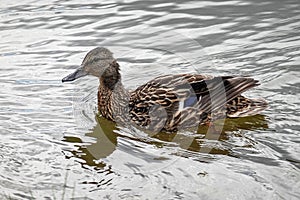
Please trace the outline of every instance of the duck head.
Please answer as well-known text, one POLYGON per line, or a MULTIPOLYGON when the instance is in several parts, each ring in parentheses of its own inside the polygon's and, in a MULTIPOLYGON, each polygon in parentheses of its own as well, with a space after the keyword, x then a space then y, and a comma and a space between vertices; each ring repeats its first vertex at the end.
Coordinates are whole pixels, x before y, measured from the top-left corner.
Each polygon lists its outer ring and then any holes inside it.
POLYGON ((63 82, 73 81, 81 77, 88 75, 92 75, 98 77, 104 81, 104 82, 108 81, 110 83, 114 82, 114 80, 118 81, 120 77, 119 70, 119 66, 115 59, 113 58, 113 54, 107 49, 102 47, 98 47, 88 52, 83 61, 80 67, 74 72, 62 79, 62 83, 63 82))

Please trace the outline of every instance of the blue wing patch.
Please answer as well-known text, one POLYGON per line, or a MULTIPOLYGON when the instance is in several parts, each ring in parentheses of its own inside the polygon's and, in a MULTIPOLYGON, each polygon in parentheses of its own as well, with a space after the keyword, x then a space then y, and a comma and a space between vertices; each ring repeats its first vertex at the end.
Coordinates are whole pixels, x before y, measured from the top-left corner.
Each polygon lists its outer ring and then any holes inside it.
POLYGON ((190 96, 189 98, 184 101, 184 108, 189 107, 193 107, 197 102, 198 101, 197 96, 190 96))

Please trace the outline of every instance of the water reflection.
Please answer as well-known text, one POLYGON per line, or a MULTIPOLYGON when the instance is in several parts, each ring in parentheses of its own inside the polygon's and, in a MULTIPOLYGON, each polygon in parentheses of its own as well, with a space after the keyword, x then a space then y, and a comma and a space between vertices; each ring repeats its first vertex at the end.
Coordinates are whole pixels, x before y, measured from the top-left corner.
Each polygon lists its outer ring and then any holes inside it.
POLYGON ((85 134, 86 136, 95 138, 96 143, 87 144, 80 138, 73 136, 64 136, 64 141, 72 143, 76 143, 75 146, 79 148, 76 150, 72 150, 71 153, 76 157, 84 160, 86 164, 90 166, 94 166, 98 168, 102 168, 107 165, 103 162, 95 162, 108 156, 113 153, 116 148, 117 144, 117 138, 118 134, 113 131, 117 128, 114 123, 102 117, 96 116, 97 125, 94 127, 92 131, 85 134))
POLYGON ((197 0, 172 2, 164 0, 139 1, 135 0, 125 1, 121 0, 105 2, 95 1, 38 1, 34 0, 24 1, 9 0, 0 2, 0 58, 1 62, 0 75, 0 132, 1 138, 0 199, 30 199, 60 199, 62 190, 66 189, 65 199, 180 199, 300 199, 299 186, 300 175, 299 148, 299 111, 300 19, 299 0, 276 1, 266 0, 201 1, 197 0), (75 97, 85 95, 98 84, 97 80, 89 79, 75 85, 61 85, 60 78, 81 63, 85 52, 97 46, 111 47, 121 60, 124 85, 134 88, 148 79, 165 74, 190 73, 190 65, 199 66, 199 73, 218 75, 241 74, 252 76, 261 81, 261 86, 250 92, 254 96, 264 97, 271 105, 264 113, 268 118, 257 116, 245 119, 227 120, 226 129, 217 140, 213 134, 206 135, 207 127, 200 127, 197 134, 187 132, 174 135, 159 134, 152 138, 128 137, 130 131, 117 128, 107 122, 94 124, 94 112, 88 113, 88 117, 92 119, 93 125, 87 120, 83 121, 84 127, 78 124, 72 113, 75 97), (187 62, 160 50, 168 48, 195 62, 187 62), (170 38, 171 33, 181 33, 202 44, 203 50, 189 42, 188 38, 179 36, 170 38), (142 165, 148 165, 160 170, 147 174, 137 168, 142 165), (100 173, 102 168, 106 170, 126 169, 126 173, 100 173), (65 182, 65 171, 69 172, 69 180, 65 182), (209 58, 213 65, 201 57, 209 58), (166 163, 174 164, 164 168, 166 163), (87 184, 95 181, 101 184, 87 184))
MULTIPOLYGON (((268 124, 265 115, 255 115, 255 116, 233 119, 226 118, 224 125, 222 127, 221 134, 218 129, 218 122, 212 125, 203 125, 199 126, 195 134, 189 131, 173 133, 169 133, 159 132, 151 137, 151 132, 146 140, 144 138, 129 138, 132 140, 138 141, 150 145, 154 145, 159 148, 170 147, 179 147, 180 149, 185 151, 185 154, 178 154, 180 157, 187 154, 192 155, 196 155, 191 152, 236 156, 234 149, 238 146, 250 151, 254 146, 250 143, 244 145, 232 143, 228 143, 228 140, 233 137, 237 137, 246 138, 241 132, 241 130, 268 130, 268 124), (210 130, 214 130, 212 131, 208 132, 210 130)), ((97 115, 96 114, 95 119, 97 123, 91 132, 86 133, 85 136, 94 138, 96 142, 87 143, 78 137, 72 136, 64 136, 64 141, 75 144, 74 145, 78 149, 70 151, 74 157, 78 158, 83 161, 81 164, 95 167, 97 169, 105 168, 106 164, 103 159, 110 156, 118 146, 118 137, 128 137, 127 135, 119 134, 121 128, 116 127, 115 123, 97 115)), ((132 146, 132 151, 138 147, 132 146)))

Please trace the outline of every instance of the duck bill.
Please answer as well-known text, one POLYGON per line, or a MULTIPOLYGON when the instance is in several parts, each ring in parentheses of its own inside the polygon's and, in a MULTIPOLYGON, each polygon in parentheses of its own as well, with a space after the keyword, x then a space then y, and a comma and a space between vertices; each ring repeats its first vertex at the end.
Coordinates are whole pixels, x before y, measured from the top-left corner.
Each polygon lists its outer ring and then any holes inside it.
POLYGON ((70 74, 62 79, 62 82, 68 82, 73 81, 81 77, 88 75, 88 73, 84 71, 82 67, 79 68, 74 72, 70 74))

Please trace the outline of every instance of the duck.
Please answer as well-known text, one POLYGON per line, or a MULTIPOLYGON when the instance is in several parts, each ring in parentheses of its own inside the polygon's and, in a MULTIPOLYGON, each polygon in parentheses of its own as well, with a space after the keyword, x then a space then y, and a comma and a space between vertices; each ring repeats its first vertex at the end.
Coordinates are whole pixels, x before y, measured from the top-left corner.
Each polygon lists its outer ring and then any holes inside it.
POLYGON ((223 118, 236 118, 257 115, 267 107, 268 103, 263 98, 248 98, 241 94, 250 89, 259 85, 259 81, 247 76, 216 76, 200 74, 171 74, 159 76, 141 85, 134 90, 130 91, 125 88, 121 81, 120 66, 109 49, 104 47, 97 47, 88 52, 84 58, 80 66, 72 73, 63 78, 61 82, 68 82, 76 80, 87 75, 91 75, 99 78, 98 99, 98 110, 101 116, 112 121, 125 125, 129 124, 147 130, 159 132, 174 132, 212 122, 215 120, 223 118))

